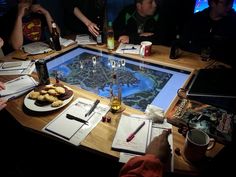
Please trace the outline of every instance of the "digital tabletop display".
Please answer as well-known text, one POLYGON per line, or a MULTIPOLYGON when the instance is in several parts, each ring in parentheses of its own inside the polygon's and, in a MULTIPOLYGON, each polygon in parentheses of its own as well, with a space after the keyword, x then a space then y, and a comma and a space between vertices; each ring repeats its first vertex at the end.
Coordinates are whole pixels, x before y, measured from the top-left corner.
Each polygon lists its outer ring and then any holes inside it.
POLYGON ((156 105, 166 111, 173 101, 177 94, 177 90, 183 86, 190 76, 190 72, 161 66, 159 65, 149 63, 135 60, 130 58, 117 55, 113 55, 103 52, 82 47, 78 47, 66 53, 51 59, 47 61, 47 65, 50 77, 57 77, 62 81, 78 87, 95 93, 103 97, 110 98, 110 88, 112 81, 112 76, 115 72, 122 89, 122 102, 127 105, 144 112, 148 104, 156 105))

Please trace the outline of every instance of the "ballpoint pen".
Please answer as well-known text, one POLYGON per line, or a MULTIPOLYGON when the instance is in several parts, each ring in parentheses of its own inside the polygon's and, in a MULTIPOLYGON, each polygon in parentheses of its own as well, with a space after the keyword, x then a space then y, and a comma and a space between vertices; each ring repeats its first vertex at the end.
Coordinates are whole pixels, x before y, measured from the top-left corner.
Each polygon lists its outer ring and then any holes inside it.
POLYGON ((94 110, 99 103, 101 101, 97 99, 94 103, 92 107, 90 109, 85 115, 85 117, 89 116, 94 110))
POLYGON ((132 140, 141 128, 145 125, 145 121, 143 121, 142 124, 139 125, 135 131, 130 134, 126 140, 128 142, 132 140))
POLYGON ((85 120, 78 117, 74 116, 70 114, 66 114, 66 118, 73 120, 75 120, 85 124, 88 124, 88 121, 85 120))

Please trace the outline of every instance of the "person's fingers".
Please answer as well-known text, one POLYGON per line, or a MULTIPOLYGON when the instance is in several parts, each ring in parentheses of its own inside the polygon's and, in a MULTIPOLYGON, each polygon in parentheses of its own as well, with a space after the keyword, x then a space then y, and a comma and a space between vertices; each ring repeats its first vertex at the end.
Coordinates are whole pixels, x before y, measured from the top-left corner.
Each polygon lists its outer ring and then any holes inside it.
POLYGON ((167 136, 171 133, 171 129, 164 129, 162 133, 164 136, 169 137, 167 136))
POLYGON ((8 101, 6 100, 0 100, 0 110, 1 110, 7 106, 6 102, 8 101))

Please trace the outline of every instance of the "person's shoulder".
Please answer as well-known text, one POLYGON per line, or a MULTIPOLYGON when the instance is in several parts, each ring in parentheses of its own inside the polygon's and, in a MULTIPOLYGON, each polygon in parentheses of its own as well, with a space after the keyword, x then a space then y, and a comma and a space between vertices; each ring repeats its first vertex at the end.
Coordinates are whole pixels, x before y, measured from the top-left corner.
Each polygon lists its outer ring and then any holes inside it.
POLYGON ((230 11, 229 16, 232 20, 236 21, 236 11, 232 9, 232 11, 230 11))
POLYGON ((193 15, 194 18, 204 18, 209 17, 210 10, 208 9, 210 8, 207 8, 203 10, 198 12, 193 15))
POLYGON ((125 6, 122 10, 121 12, 126 13, 132 13, 136 11, 136 6, 134 5, 127 5, 129 6, 125 6))

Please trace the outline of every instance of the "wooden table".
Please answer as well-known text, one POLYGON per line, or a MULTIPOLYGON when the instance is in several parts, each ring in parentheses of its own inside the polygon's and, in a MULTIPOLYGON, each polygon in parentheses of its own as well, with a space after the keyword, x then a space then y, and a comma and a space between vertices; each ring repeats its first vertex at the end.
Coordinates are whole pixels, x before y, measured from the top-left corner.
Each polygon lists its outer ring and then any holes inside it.
MULTIPOLYGON (((112 117, 112 121, 109 123, 100 122, 89 134, 81 143, 79 147, 85 149, 89 151, 93 151, 113 158, 118 160, 119 156, 119 152, 111 150, 111 146, 120 117, 120 114, 115 114, 109 113, 112 117)), ((196 54, 191 53, 183 51, 180 58, 175 60, 169 59, 170 48, 163 46, 153 46, 152 51, 152 55, 149 57, 145 57, 144 59, 139 56, 133 55, 124 55, 126 56, 134 58, 138 60, 142 60, 153 63, 175 68, 187 70, 193 72, 197 69, 204 68, 217 64, 215 61, 202 61, 200 57, 196 54)), ((44 126, 52 120, 61 112, 65 109, 65 107, 57 111, 52 112, 48 113, 33 113, 27 110, 23 107, 24 95, 14 100, 9 101, 6 109, 21 125, 28 128, 40 133, 44 134, 41 130, 44 126)), ((180 134, 178 132, 176 127, 173 127, 173 141, 174 147, 172 155, 174 155, 174 172, 178 173, 191 174, 196 174, 200 171, 198 168, 186 162, 180 154, 180 156, 174 153, 174 149, 178 147, 182 151, 183 146, 184 142, 184 137, 180 134)), ((97 95, 87 91, 78 88, 73 86, 69 86, 74 90, 75 95, 72 101, 79 97, 82 97, 95 100, 96 98, 100 99, 102 103, 109 104, 109 100, 105 98, 102 98, 97 95)), ((214 157, 223 147, 223 145, 217 143, 215 148, 207 153, 207 156, 214 157)), ((139 111, 127 106, 124 113, 131 114, 144 114, 139 111)), ((94 49, 99 49, 108 52, 104 46, 96 46, 88 45, 89 48, 94 49)), ((8 61, 12 60, 12 56, 15 56, 15 52, 1 59, 4 61, 8 61)), ((0 80, 4 82, 16 76, 0 76, 0 80)), ((46 57, 45 55, 40 55, 36 56, 29 56, 29 59, 36 59, 46 57)), ((52 56, 59 54, 76 46, 76 44, 60 52, 53 53, 52 56)), ((32 75, 35 77, 35 73, 32 75)), ((53 79, 52 82, 56 82, 53 79)), ((111 54, 115 53, 113 51, 111 54)), ((17 51, 19 55, 19 51, 17 51)))

